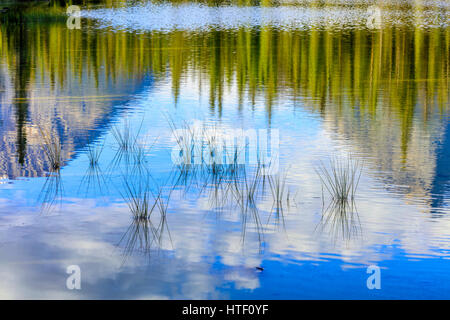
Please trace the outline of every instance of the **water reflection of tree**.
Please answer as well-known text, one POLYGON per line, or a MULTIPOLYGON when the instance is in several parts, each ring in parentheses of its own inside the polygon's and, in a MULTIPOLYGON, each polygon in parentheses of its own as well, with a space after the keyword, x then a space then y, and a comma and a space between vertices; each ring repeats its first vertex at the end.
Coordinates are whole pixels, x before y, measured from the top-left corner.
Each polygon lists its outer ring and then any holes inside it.
MULTIPOLYGON (((64 75, 71 69, 81 78, 86 63, 99 82, 104 72, 113 82, 120 73, 138 74, 152 69, 157 77, 164 78, 170 70, 175 100, 180 93, 180 86, 188 74, 193 72, 203 78, 201 82, 209 84, 209 97, 211 108, 220 114, 227 87, 236 84, 239 92, 239 102, 248 99, 252 104, 259 94, 263 94, 267 113, 271 114, 273 104, 290 89, 292 97, 308 97, 307 103, 323 113, 336 112, 352 112, 351 108, 357 104, 362 113, 375 114, 382 104, 388 106, 402 122, 402 139, 406 149, 414 110, 419 106, 423 108, 426 116, 434 105, 444 109, 448 104, 448 51, 449 45, 448 30, 436 29, 427 31, 404 28, 388 28, 375 32, 357 30, 345 32, 283 30, 267 27, 260 30, 245 28, 234 30, 193 33, 179 30, 168 33, 135 34, 124 32, 109 34, 86 34, 67 31, 63 23, 50 26, 33 26, 33 37, 27 39, 26 31, 19 32, 7 31, 7 36, 16 37, 21 49, 17 51, 12 47, 6 47, 8 61, 30 61, 33 52, 33 64, 42 67, 64 86, 64 75)), ((24 75, 16 89, 21 90, 29 79, 29 63, 24 63, 20 70, 24 75)))
POLYGON ((28 45, 28 31, 26 25, 18 24, 20 25, 7 25, 7 32, 14 35, 11 40, 11 44, 10 46, 14 52, 14 56, 16 57, 15 66, 14 90, 15 94, 14 100, 15 112, 17 127, 17 135, 16 139, 17 151, 17 155, 19 164, 23 165, 25 157, 27 140, 25 126, 27 122, 28 114, 28 86, 31 77, 30 66, 31 55, 29 51, 31 49, 28 45))
MULTIPOLYGON (((27 93, 39 80, 38 74, 60 90, 53 90, 56 96, 70 84, 72 89, 86 88, 86 77, 92 89, 138 78, 151 72, 156 80, 170 77, 174 99, 178 99, 185 79, 195 77, 208 93, 210 110, 218 116, 222 114, 226 92, 234 86, 238 92, 236 108, 256 108, 257 101, 262 101, 269 121, 273 113, 273 107, 280 100, 292 99, 294 106, 298 101, 334 125, 342 136, 351 136, 354 146, 362 145, 372 153, 387 154, 392 144, 382 145, 379 135, 393 128, 392 137, 399 137, 395 152, 395 162, 405 168, 414 152, 414 132, 421 130, 427 135, 440 124, 439 117, 448 112, 449 100, 450 31, 447 27, 426 30, 409 26, 398 27, 386 26, 381 30, 373 31, 365 30, 331 31, 326 29, 306 30, 281 30, 269 27, 259 28, 241 28, 237 30, 216 30, 195 33, 181 30, 140 34, 118 31, 113 33, 73 31, 67 29, 64 23, 29 25, 31 32, 1 26, 1 60, 12 70, 16 70, 14 90, 16 111, 18 158, 22 163, 27 139, 24 128, 29 107, 26 102, 27 93)), ((401 168, 397 167, 391 171, 400 172, 401 168)))
POLYGON ((112 102, 122 101, 148 81, 144 77, 148 70, 141 64, 134 65, 128 51, 115 53, 110 50, 119 43, 123 45, 116 37, 109 39, 105 35, 85 36, 78 30, 72 33, 64 23, 33 23, 25 21, 21 23, 0 23, 0 78, 5 80, 2 84, 2 113, 7 116, 2 119, 2 157, 4 161, 2 165, 3 172, 12 178, 19 176, 42 176, 47 169, 40 146, 36 128, 36 124, 40 123, 53 131, 61 140, 64 154, 66 158, 73 154, 74 149, 81 149, 91 140, 95 140, 100 130, 106 127, 109 118, 118 112, 111 106, 112 102), (8 143, 14 129, 14 146, 8 143), (115 57, 116 61, 106 62, 104 57, 115 57), (15 112, 10 113, 9 108, 15 112))

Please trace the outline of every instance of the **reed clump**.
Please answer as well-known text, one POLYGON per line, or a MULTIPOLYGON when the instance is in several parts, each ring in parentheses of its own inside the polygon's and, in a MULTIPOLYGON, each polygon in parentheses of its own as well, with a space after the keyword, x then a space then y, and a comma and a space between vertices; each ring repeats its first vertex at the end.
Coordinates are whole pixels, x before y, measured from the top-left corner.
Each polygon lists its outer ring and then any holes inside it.
POLYGON ((322 185, 327 190, 333 201, 352 201, 355 197, 356 191, 358 187, 360 178, 362 171, 362 164, 357 160, 349 156, 346 160, 335 158, 331 159, 328 168, 323 162, 315 169, 322 183, 322 185))
POLYGON ((132 215, 132 221, 130 226, 119 243, 126 239, 125 250, 125 255, 128 256, 136 249, 148 254, 155 243, 160 248, 166 231, 170 240, 171 238, 167 220, 167 215, 170 197, 172 189, 165 196, 164 192, 165 188, 159 185, 148 176, 139 181, 141 177, 133 178, 129 176, 125 177, 124 187, 126 191, 122 196, 127 204, 132 215))
POLYGON ((334 158, 330 161, 329 167, 326 167, 322 162, 316 171, 319 176, 322 183, 322 200, 325 205, 323 190, 324 187, 331 198, 327 207, 323 206, 321 224, 324 228, 326 225, 335 236, 341 235, 343 239, 348 240, 354 235, 359 233, 360 225, 355 199, 356 192, 358 187, 363 167, 361 162, 349 155, 346 160, 334 158))
POLYGON ((41 212, 49 212, 58 196, 62 202, 62 197, 63 189, 61 175, 61 169, 63 165, 63 161, 62 148, 60 140, 56 133, 50 132, 52 131, 40 125, 37 125, 41 138, 41 147, 47 160, 48 166, 48 173, 46 180, 38 197, 38 201, 41 201, 41 212))
POLYGON ((60 140, 55 133, 53 134, 48 130, 40 126, 37 126, 40 133, 42 139, 41 146, 45 154, 49 164, 49 168, 48 168, 50 172, 56 172, 60 170, 62 166, 63 162, 62 153, 62 148, 60 140))
POLYGON ((122 152, 127 153, 133 152, 136 145, 140 129, 140 127, 137 134, 134 134, 131 128, 130 122, 125 120, 121 129, 118 125, 112 127, 111 131, 113 136, 116 141, 117 145, 117 149, 122 152))
POLYGON ((137 166, 142 165, 145 154, 145 150, 139 142, 139 137, 143 122, 143 118, 137 131, 133 131, 130 123, 128 120, 124 120, 122 127, 118 125, 113 126, 111 130, 112 135, 115 141, 114 147, 116 152, 109 166, 111 171, 124 161, 126 165, 130 164, 133 160, 137 166))
POLYGON ((135 184, 125 179, 124 185, 125 189, 125 194, 122 195, 128 206, 132 215, 134 220, 149 220, 154 209, 158 202, 152 200, 152 193, 148 181, 144 182, 139 182, 135 184))
POLYGON ((101 192, 108 189, 103 173, 100 166, 100 158, 104 148, 104 143, 98 143, 90 142, 87 146, 88 167, 85 174, 82 179, 78 191, 80 191, 81 187, 86 184, 86 196, 91 188, 92 186, 94 190, 96 187, 101 192))

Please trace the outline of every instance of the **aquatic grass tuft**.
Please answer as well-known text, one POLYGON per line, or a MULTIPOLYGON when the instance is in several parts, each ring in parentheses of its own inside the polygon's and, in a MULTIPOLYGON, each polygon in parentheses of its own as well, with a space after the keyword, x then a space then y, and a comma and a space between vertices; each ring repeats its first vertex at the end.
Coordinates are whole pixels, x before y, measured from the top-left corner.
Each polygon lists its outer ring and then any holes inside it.
POLYGON ((45 182, 39 194, 38 198, 38 202, 41 202, 41 213, 49 213, 52 209, 55 202, 58 197, 61 204, 62 202, 62 197, 64 189, 63 188, 61 175, 60 170, 47 174, 45 182))
POLYGON ((85 192, 87 197, 87 195, 92 186, 97 187, 100 192, 104 189, 108 189, 104 176, 99 164, 101 155, 103 151, 105 142, 101 143, 88 143, 87 148, 87 156, 89 164, 85 174, 82 179, 79 187, 78 192, 79 192, 82 186, 86 184, 85 192))
POLYGON ((148 172, 147 164, 148 164, 147 156, 149 151, 151 150, 158 139, 158 137, 156 137, 152 144, 148 144, 146 140, 138 139, 135 144, 134 149, 132 153, 132 165, 131 169, 130 174, 137 174, 142 175, 148 172))
POLYGON ((152 201, 152 193, 150 189, 149 182, 147 181, 144 182, 140 181, 136 183, 133 183, 125 179, 124 184, 125 192, 122 196, 126 202, 133 216, 133 220, 146 220, 150 219, 150 217, 157 203, 152 201))
POLYGON ((43 149, 48 161, 49 165, 49 171, 54 172, 59 171, 61 167, 63 162, 62 155, 62 148, 61 143, 59 139, 56 134, 53 134, 49 131, 42 127, 38 125, 38 129, 42 138, 41 147, 43 149))
POLYGON ((175 123, 172 118, 167 118, 172 134, 180 150, 181 162, 179 165, 181 169, 186 170, 190 169, 190 165, 194 164, 195 160, 200 160, 194 158, 196 148, 200 148, 203 147, 198 144, 201 133, 195 127, 188 124, 189 123, 184 122, 181 127, 177 127, 175 123))
POLYGON ((61 169, 63 164, 62 149, 61 143, 56 133, 54 133, 40 125, 36 125, 41 136, 41 147, 48 161, 48 172, 46 180, 38 197, 38 199, 41 203, 41 212, 45 212, 50 211, 57 197, 60 196, 62 202, 62 195, 63 189, 61 177, 61 169))
POLYGON ((260 246, 261 247, 264 240, 264 229, 262 224, 259 210, 257 206, 258 193, 260 190, 259 186, 260 186, 262 174, 261 170, 262 168, 258 166, 254 172, 250 173, 246 171, 237 179, 233 179, 230 183, 232 188, 232 193, 237 204, 240 210, 242 227, 242 242, 245 242, 247 226, 249 219, 252 219, 257 233, 260 246))
POLYGON ((163 194, 164 190, 164 186, 157 186, 158 190, 157 193, 152 193, 159 212, 159 222, 157 228, 156 227, 157 232, 155 236, 155 240, 156 240, 159 246, 161 247, 164 233, 164 230, 166 230, 170 241, 173 246, 173 244, 167 220, 167 216, 169 203, 172 192, 174 189, 173 187, 169 188, 169 191, 165 198, 163 194))
POLYGON ((328 206, 322 210, 322 216, 320 224, 323 229, 328 228, 334 238, 341 238, 348 241, 353 237, 359 235, 360 233, 361 226, 358 213, 355 200, 347 201, 332 200, 328 206))
POLYGON ((154 235, 156 229, 151 220, 147 219, 142 219, 138 220, 133 220, 128 228, 120 240, 119 245, 126 240, 124 251, 124 264, 127 257, 132 255, 137 249, 145 253, 149 253, 152 247, 155 237, 155 233, 154 235))
MULTIPOLYGON (((255 162, 246 166, 246 152, 250 146, 251 141, 247 142, 248 137, 244 135, 229 135, 215 125, 205 126, 192 125, 186 122, 177 127, 173 120, 168 118, 168 122, 179 151, 179 162, 174 166, 179 173, 175 175, 174 186, 184 185, 185 192, 194 187, 200 198, 204 194, 209 197, 209 203, 216 213, 220 213, 226 208, 237 210, 240 216, 242 225, 242 241, 245 241, 248 225, 255 229, 261 245, 263 244, 264 232, 260 211, 257 205, 260 198, 264 196, 268 178, 278 170, 278 163, 275 163, 274 154, 268 159, 266 149, 262 148, 256 149, 255 162)), ((294 200, 287 187, 285 177, 278 180, 272 180, 271 185, 274 201, 273 208, 278 212, 277 217, 283 217, 283 207, 294 200)))
MULTIPOLYGON (((172 241, 167 221, 167 214, 170 197, 173 188, 170 189, 168 195, 164 196, 165 187, 159 187, 149 174, 142 180, 130 180, 130 176, 126 177, 124 183, 126 192, 122 195, 132 214, 132 220, 131 224, 119 242, 119 244, 126 238, 125 251, 125 258, 130 255, 137 249, 145 253, 149 253, 154 243, 161 248, 164 234, 166 230, 171 243, 172 241)), ((138 179, 144 177, 140 176, 138 179)))
POLYGON ((360 162, 349 155, 346 160, 335 158, 332 159, 328 168, 321 162, 320 166, 315 169, 320 178, 322 183, 322 201, 325 205, 323 190, 324 187, 331 197, 331 201, 327 207, 323 206, 321 223, 322 227, 328 226, 335 236, 341 235, 343 239, 348 240, 359 231, 360 227, 359 218, 356 206, 355 197, 362 171, 363 166, 360 162))
POLYGON ((164 188, 157 185, 156 182, 151 183, 153 180, 148 172, 146 177, 144 177, 140 174, 136 178, 130 175, 124 176, 124 186, 125 192, 121 194, 128 206, 132 215, 134 220, 147 220, 151 218, 153 212, 157 210, 161 217, 165 218, 168 208, 171 193, 173 189, 172 187, 169 193, 165 198, 163 194, 164 188))
POLYGON ((133 135, 130 125, 129 121, 125 120, 123 124, 123 128, 119 128, 118 126, 113 126, 111 130, 113 136, 116 141, 118 149, 119 150, 123 152, 131 152, 133 151, 136 144, 137 139, 137 135, 133 135))
POLYGON ((354 199, 359 182, 362 170, 362 164, 350 156, 345 160, 335 158, 331 159, 330 162, 329 168, 321 162, 319 166, 314 169, 322 182, 322 186, 327 190, 333 201, 346 201, 354 199))
POLYGON ((278 222, 281 219, 283 227, 285 227, 284 215, 284 211, 286 206, 289 208, 291 206, 291 202, 294 200, 295 196, 293 198, 286 184, 287 177, 286 174, 282 175, 283 174, 276 174, 278 175, 268 177, 268 182, 270 189, 273 201, 273 203, 267 223, 269 223, 272 213, 274 213, 278 222))
MULTIPOLYGON (((144 119, 142 119, 141 123, 137 131, 135 132, 132 130, 131 125, 128 120, 124 120, 122 128, 117 125, 113 126, 111 130, 112 135, 116 143, 113 147, 117 150, 109 166, 112 171, 114 169, 124 160, 127 165, 129 164, 132 159, 142 161, 145 155, 144 150, 140 147, 138 142, 144 119), (138 158, 136 158, 135 152, 139 153, 138 154, 138 158)), ((141 163, 135 163, 139 165, 143 163, 141 163)))
POLYGON ((87 154, 89 162, 89 166, 92 167, 98 166, 100 157, 103 151, 104 145, 104 143, 100 144, 101 145, 98 144, 92 145, 90 142, 87 146, 87 154))

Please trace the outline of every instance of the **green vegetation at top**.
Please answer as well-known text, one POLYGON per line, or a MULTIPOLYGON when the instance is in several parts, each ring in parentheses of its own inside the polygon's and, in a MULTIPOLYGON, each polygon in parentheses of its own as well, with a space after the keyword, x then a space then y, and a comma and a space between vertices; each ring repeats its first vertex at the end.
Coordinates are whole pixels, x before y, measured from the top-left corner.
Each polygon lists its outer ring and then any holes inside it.
POLYGON ((60 21, 64 21, 68 18, 65 12, 65 8, 58 3, 51 1, 38 0, 32 1, 25 1, 16 1, 0 2, 0 23, 5 24, 11 24, 21 22, 41 22, 60 21))

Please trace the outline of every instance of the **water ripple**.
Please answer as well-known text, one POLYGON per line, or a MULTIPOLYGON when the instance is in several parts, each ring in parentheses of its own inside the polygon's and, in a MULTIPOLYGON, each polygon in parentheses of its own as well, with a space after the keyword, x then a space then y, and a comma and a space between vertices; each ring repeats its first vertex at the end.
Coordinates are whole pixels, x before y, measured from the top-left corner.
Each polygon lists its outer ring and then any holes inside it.
MULTIPOLYGON (((336 29, 340 30, 344 29, 367 28, 367 23, 373 12, 373 8, 332 7, 312 8, 299 6, 259 7, 249 7, 227 6, 211 7, 199 4, 185 4, 179 5, 147 3, 140 5, 122 8, 87 10, 81 12, 83 17, 99 20, 100 26, 114 29, 136 31, 170 31, 174 30, 203 31, 214 29, 236 29, 244 27, 259 27, 270 26, 282 29, 306 29, 317 28, 336 29)), ((450 12, 445 8, 434 8, 420 12, 406 9, 385 9, 376 7, 381 16, 381 25, 397 25, 410 24, 423 28, 447 27, 450 16, 450 12)))

